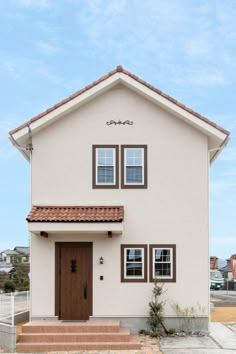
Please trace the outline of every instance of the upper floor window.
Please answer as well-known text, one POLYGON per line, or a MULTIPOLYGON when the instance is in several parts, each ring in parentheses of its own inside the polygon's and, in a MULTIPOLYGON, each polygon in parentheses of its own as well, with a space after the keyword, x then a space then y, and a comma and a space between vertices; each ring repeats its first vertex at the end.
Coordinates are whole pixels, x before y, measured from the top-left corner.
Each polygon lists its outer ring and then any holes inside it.
POLYGON ((122 145, 121 148, 121 188, 147 188, 147 145, 122 145))
POLYGON ((176 280, 176 245, 150 245, 150 281, 154 281, 155 277, 158 281, 163 282, 175 282, 176 280))
POLYGON ((118 145, 93 145, 93 188, 118 188, 118 182, 119 172, 118 168, 119 164, 118 157, 118 145))

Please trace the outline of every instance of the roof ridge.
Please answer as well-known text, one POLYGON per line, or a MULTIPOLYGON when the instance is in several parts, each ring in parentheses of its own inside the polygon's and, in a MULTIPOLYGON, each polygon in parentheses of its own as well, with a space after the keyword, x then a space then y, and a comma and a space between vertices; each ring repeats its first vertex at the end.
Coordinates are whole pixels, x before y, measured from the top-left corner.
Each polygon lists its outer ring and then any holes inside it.
POLYGON ((35 116, 21 125, 14 129, 7 134, 11 135, 28 126, 39 119, 70 101, 104 81, 115 74, 121 72, 135 80, 148 88, 158 94, 176 105, 189 113, 195 116, 201 120, 227 135, 230 135, 229 131, 226 130, 222 127, 213 122, 212 121, 191 109, 172 97, 158 89, 144 80, 133 74, 125 69, 119 64, 115 69, 102 76, 102 77, 94 81, 90 84, 72 94, 66 98, 60 101, 46 110, 35 116))

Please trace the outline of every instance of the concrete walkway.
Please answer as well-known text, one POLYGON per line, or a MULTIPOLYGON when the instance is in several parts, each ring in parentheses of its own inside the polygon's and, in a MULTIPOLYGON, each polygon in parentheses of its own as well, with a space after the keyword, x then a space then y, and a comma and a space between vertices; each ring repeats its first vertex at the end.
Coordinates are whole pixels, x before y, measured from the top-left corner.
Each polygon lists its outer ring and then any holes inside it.
POLYGON ((160 341, 160 348, 164 354, 236 354, 236 332, 232 329, 227 327, 221 323, 213 322, 215 323, 210 323, 210 337, 169 337, 165 338, 160 341))

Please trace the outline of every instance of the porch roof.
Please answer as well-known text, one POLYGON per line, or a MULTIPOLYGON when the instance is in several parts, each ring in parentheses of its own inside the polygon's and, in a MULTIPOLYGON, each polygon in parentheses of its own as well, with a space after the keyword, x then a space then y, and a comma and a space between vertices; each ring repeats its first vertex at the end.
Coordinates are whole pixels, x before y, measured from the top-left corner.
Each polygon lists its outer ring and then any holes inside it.
POLYGON ((40 222, 44 223, 47 222, 67 222, 71 223, 76 222, 97 222, 122 222, 124 218, 124 206, 33 206, 29 214, 26 219, 29 222, 40 222))

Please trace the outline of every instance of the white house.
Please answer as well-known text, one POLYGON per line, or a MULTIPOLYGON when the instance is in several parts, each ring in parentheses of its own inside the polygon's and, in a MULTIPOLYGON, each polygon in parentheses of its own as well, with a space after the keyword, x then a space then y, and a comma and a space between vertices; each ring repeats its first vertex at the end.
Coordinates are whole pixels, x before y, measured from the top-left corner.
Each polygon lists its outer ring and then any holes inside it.
POLYGON ((209 168, 229 139, 229 132, 160 91, 118 65, 116 69, 10 132, 9 137, 14 146, 21 152, 31 165, 31 210, 27 218, 31 241, 31 320, 55 320, 120 319, 122 324, 128 324, 134 332, 145 327, 148 307, 152 292, 154 278, 165 283, 166 293, 165 321, 168 326, 176 326, 176 316, 170 302, 176 302, 182 307, 200 305, 205 307, 204 320, 207 328, 209 315, 209 168), (195 267, 196 254, 202 261, 195 267))

